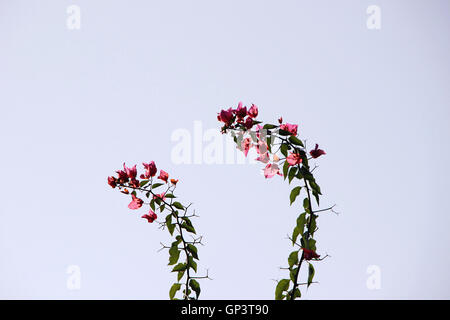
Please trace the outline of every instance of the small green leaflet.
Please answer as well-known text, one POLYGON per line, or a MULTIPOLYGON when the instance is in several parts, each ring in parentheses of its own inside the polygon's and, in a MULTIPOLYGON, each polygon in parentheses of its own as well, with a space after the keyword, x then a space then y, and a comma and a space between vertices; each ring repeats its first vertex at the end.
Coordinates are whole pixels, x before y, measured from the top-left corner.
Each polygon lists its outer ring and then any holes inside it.
POLYGON ((289 286, 289 279, 283 279, 279 281, 276 287, 275 294, 275 300, 282 300, 284 296, 283 297, 283 292, 288 290, 289 286))
POLYGON ((173 300, 177 291, 181 288, 181 284, 180 283, 177 283, 173 284, 170 290, 169 294, 170 300, 173 300))
POLYGON ((194 279, 191 279, 189 283, 190 288, 192 288, 192 289, 196 294, 197 300, 199 296, 201 291, 199 283, 194 279))
POLYGON ((288 263, 290 268, 291 268, 298 263, 298 251, 295 251, 291 252, 291 253, 288 258, 288 263))
POLYGON ((294 203, 297 197, 300 193, 301 189, 301 186, 296 186, 298 187, 293 188, 290 194, 290 204, 291 206, 293 202, 294 203))
POLYGON ((309 269, 308 274, 308 282, 307 286, 309 287, 312 282, 315 272, 313 265, 310 262, 309 266, 308 271, 309 269))

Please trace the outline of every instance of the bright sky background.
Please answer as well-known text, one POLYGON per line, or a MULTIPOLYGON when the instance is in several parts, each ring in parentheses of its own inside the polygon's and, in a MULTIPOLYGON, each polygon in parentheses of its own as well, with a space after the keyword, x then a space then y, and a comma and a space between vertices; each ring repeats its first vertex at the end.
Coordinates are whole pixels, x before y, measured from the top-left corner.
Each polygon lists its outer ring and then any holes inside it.
POLYGON ((317 284, 302 292, 307 299, 450 299, 449 250, 449 109, 450 3, 446 1, 364 1, 210 1, 110 1, 102 0, 16 1, 0 0, 0 134, 2 178, 0 189, 0 297, 4 299, 167 299, 169 287, 175 278, 167 266, 167 252, 157 252, 161 241, 168 241, 167 233, 139 218, 143 213, 126 209, 130 199, 107 186, 106 179, 126 161, 127 165, 155 160, 158 166, 179 179, 178 195, 186 202, 192 202, 200 218, 195 222, 207 245, 199 249, 201 271, 208 267, 213 281, 202 281, 203 299, 273 299, 275 280, 288 276, 279 267, 284 266, 291 247, 285 236, 292 230, 298 210, 288 205, 290 188, 280 177, 265 181, 258 165, 175 164, 171 157, 173 131, 184 128, 193 134, 195 120, 201 121, 203 131, 219 127, 215 113, 240 101, 258 104, 262 121, 274 122, 281 114, 286 121, 299 124, 299 133, 312 144, 318 142, 328 154, 318 160, 317 179, 323 190, 323 206, 336 204, 340 215, 326 214, 319 218, 318 253, 333 256, 315 265, 317 284), (374 4, 381 8, 381 30, 368 30, 366 7, 374 4), (81 8, 81 30, 68 30, 66 9, 74 4, 81 8), (68 266, 80 266, 82 287, 77 291, 66 288, 68 266), (381 268, 381 289, 369 290, 366 285, 370 265, 381 268))

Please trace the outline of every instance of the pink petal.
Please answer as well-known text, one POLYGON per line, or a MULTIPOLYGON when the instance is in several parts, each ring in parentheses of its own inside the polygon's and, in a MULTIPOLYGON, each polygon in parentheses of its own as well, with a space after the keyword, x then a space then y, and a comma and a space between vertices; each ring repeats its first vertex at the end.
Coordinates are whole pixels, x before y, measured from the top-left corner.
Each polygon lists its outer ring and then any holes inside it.
POLYGON ((128 206, 129 209, 135 210, 140 208, 140 207, 137 202, 133 201, 132 200, 128 206))

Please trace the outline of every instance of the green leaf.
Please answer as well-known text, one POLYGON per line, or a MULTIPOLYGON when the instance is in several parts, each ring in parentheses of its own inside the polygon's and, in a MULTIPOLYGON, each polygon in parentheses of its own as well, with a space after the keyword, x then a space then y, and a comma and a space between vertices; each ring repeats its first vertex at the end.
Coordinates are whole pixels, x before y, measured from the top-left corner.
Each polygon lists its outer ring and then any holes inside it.
POLYGON ((319 186, 315 181, 310 181, 310 183, 309 183, 313 191, 315 191, 319 194, 321 195, 321 190, 319 186))
POLYGON ((192 254, 193 258, 198 259, 196 260, 200 259, 198 257, 198 252, 196 247, 192 244, 187 244, 187 248, 190 253, 192 254))
POLYGON ((286 157, 288 156, 288 145, 284 143, 282 143, 280 149, 281 153, 286 157))
POLYGON ((180 218, 187 223, 192 226, 192 224, 189 218, 190 217, 184 216, 180 218))
POLYGON ((278 127, 278 126, 271 124, 265 124, 263 127, 263 129, 274 129, 278 127))
POLYGON ((298 216, 297 221, 297 226, 300 230, 300 233, 303 233, 304 227, 305 229, 306 219, 306 212, 303 212, 302 214, 298 216))
POLYGON ((157 210, 155 208, 155 201, 152 199, 150 202, 150 206, 153 211, 157 210))
POLYGON ((283 298, 283 292, 287 291, 289 287, 289 279, 283 279, 279 281, 276 287, 275 294, 275 300, 282 300, 283 298))
POLYGON ((300 140, 296 137, 292 135, 293 136, 291 136, 288 138, 290 142, 296 145, 298 145, 302 147, 304 147, 304 146, 301 140, 300 140))
POLYGON ((185 263, 180 263, 176 265, 172 270, 172 272, 182 271, 186 270, 187 266, 185 263))
POLYGON ((292 237, 292 245, 294 245, 297 240, 298 236, 298 235, 303 234, 306 222, 306 213, 301 213, 297 219, 297 224, 295 228, 294 229, 292 237))
POLYGON ((284 180, 286 180, 289 168, 290 167, 288 162, 286 160, 283 165, 283 174, 284 180))
POLYGON ((178 202, 174 202, 173 205, 175 208, 182 210, 184 210, 184 208, 182 204, 178 202))
POLYGON ((181 284, 179 283, 174 283, 171 288, 169 294, 170 300, 173 300, 177 291, 181 288, 181 284))
POLYGON ((307 246, 305 244, 305 240, 307 232, 304 232, 301 237, 300 242, 302 248, 307 248, 307 246))
POLYGON ((178 262, 179 257, 180 255, 180 251, 177 246, 177 245, 173 246, 169 249, 169 264, 167 265, 173 265, 178 262))
POLYGON ((290 268, 291 268, 298 263, 298 251, 295 251, 291 252, 291 253, 288 258, 288 263, 290 268))
POLYGON ((192 268, 196 273, 197 271, 197 263, 194 261, 193 256, 189 256, 188 261, 188 268, 192 268))
POLYGON ((189 283, 189 287, 196 293, 196 298, 198 299, 199 296, 201 291, 200 286, 200 285, 195 279, 191 279, 189 283))
POLYGON ((315 215, 313 215, 309 218, 312 219, 311 222, 309 231, 311 236, 313 236, 314 233, 317 227, 316 222, 316 218, 317 216, 315 215))
POLYGON ((278 133, 283 136, 288 136, 292 135, 291 132, 285 130, 279 129, 278 133))
POLYGON ((188 224, 185 222, 184 221, 181 225, 181 228, 183 228, 189 232, 190 232, 194 234, 196 234, 196 232, 193 226, 188 224))
POLYGON ((164 195, 165 197, 170 199, 171 198, 175 198, 177 197, 172 194, 166 194, 164 195))
POLYGON ((160 209, 160 212, 163 212, 165 208, 165 204, 162 204, 159 209, 160 209))
POLYGON ((150 181, 148 180, 142 180, 139 185, 141 186, 139 187, 142 187, 148 183, 150 181))
MULTIPOLYGON (((304 152, 301 153, 302 162, 302 166, 308 169, 306 170, 309 170, 309 162, 307 154, 304 152)), ((312 177, 312 174, 311 175, 312 177)))
POLYGON ((302 161, 301 173, 304 178, 309 181, 314 181, 314 177, 313 176, 306 167, 304 161, 302 161))
POLYGON ((158 187, 163 185, 163 183, 156 183, 152 184, 151 188, 154 189, 158 188, 158 187))
POLYGON ((321 192, 320 188, 314 180, 311 180, 309 183, 312 189, 312 193, 315 198, 318 205, 319 205, 319 195, 321 195, 321 192))
POLYGON ((303 205, 304 208, 306 212, 310 213, 310 203, 308 198, 304 198, 303 205))
POLYGON ((296 289, 293 294, 293 299, 299 298, 301 297, 301 293, 299 289, 300 288, 296 288, 296 289))
POLYGON ((168 230, 171 235, 173 235, 173 233, 175 229, 175 224, 169 224, 171 225, 167 225, 168 230))
POLYGON ((295 227, 293 231, 292 238, 292 245, 294 246, 299 234, 300 234, 299 228, 297 227, 295 227))
POLYGON ((317 205, 320 205, 319 200, 319 194, 315 191, 312 192, 312 193, 316 200, 317 205))
POLYGON ((166 225, 170 234, 173 235, 173 233, 175 229, 175 224, 172 223, 172 214, 168 214, 165 219, 166 225))
POLYGON ((301 189, 301 186, 296 186, 298 187, 293 188, 290 194, 290 204, 291 206, 293 202, 294 203, 297 197, 300 193, 301 189))
POLYGON ((295 277, 297 273, 298 269, 298 267, 291 269, 290 272, 290 278, 293 283, 295 281, 295 277))
POLYGON ((307 287, 309 287, 312 282, 315 272, 313 265, 310 262, 308 270, 308 282, 307 287))
POLYGON ((307 249, 316 251, 316 240, 315 240, 311 238, 308 241, 307 249))
POLYGON ((171 246, 174 246, 180 244, 182 242, 182 238, 179 236, 177 236, 176 239, 176 241, 172 242, 171 246))
POLYGON ((185 290, 184 288, 183 293, 189 296, 191 292, 191 291, 189 288, 186 293, 186 288, 185 290))
POLYGON ((291 167, 289 171, 288 176, 289 183, 291 183, 292 180, 295 176, 297 169, 297 167, 293 166, 295 167, 291 167))
POLYGON ((183 271, 179 271, 177 277, 177 281, 181 281, 180 280, 183 276, 185 272, 184 269, 183 271))
POLYGON ((303 234, 305 225, 306 223, 306 213, 302 213, 297 219, 297 228, 299 229, 299 233, 302 234, 303 234))

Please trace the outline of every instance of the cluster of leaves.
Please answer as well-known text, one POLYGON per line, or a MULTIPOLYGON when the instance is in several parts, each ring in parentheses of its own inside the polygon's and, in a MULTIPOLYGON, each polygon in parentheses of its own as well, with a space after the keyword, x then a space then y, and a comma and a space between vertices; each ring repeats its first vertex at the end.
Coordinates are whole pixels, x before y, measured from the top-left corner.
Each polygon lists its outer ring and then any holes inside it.
POLYGON ((167 177, 159 175, 164 177, 162 182, 154 180, 153 176, 147 174, 146 179, 138 181, 138 185, 131 178, 130 181, 116 179, 113 188, 117 186, 122 193, 131 194, 132 198, 129 208, 136 209, 132 202, 139 202, 138 208, 145 204, 150 206, 149 215, 141 216, 149 221, 158 223, 161 229, 167 229, 170 234, 174 239, 170 246, 163 245, 162 249, 168 249, 169 255, 169 265, 177 276, 177 280, 171 287, 169 291, 169 296, 171 300, 178 300, 177 294, 181 292, 181 299, 190 300, 198 299, 201 292, 201 288, 198 279, 209 278, 208 274, 205 276, 194 276, 197 272, 197 263, 199 258, 197 245, 202 244, 202 236, 196 236, 196 231, 192 222, 193 218, 198 217, 195 212, 189 213, 191 204, 185 205, 178 201, 174 193, 178 180, 171 179, 171 183, 168 182, 168 174, 162 171, 167 177), (156 213, 161 217, 165 215, 163 221, 158 221, 156 213), (142 197, 146 198, 148 202, 144 201, 137 197, 138 193, 142 197), (159 189, 163 189, 165 185, 165 191, 161 193, 157 193, 159 189), (154 220, 148 218, 153 216, 154 220), (190 235, 190 239, 186 238, 190 235))
MULTIPOLYGON (((288 267, 281 268, 289 271, 289 278, 278 281, 275 291, 275 299, 280 300, 284 299, 291 300, 301 297, 300 285, 305 285, 309 287, 313 282, 315 274, 314 266, 312 262, 322 260, 317 253, 317 245, 314 236, 317 229, 318 212, 330 210, 334 207, 313 211, 313 201, 319 206, 321 190, 314 177, 313 172, 315 168, 311 169, 309 162, 312 158, 317 158, 326 153, 322 150, 318 149, 318 145, 308 154, 305 141, 300 140, 297 133, 298 125, 284 123, 282 118, 278 119, 279 125, 271 124, 260 125, 261 122, 254 119, 255 129, 250 131, 232 118, 227 122, 223 120, 223 109, 218 118, 225 125, 220 129, 224 133, 231 133, 237 147, 247 155, 249 149, 254 146, 259 155, 258 160, 266 164, 264 174, 267 179, 277 175, 282 175, 289 184, 297 185, 290 192, 290 205, 301 202, 301 209, 294 228, 289 238, 295 248, 288 256, 288 267), (301 267, 308 262, 308 274, 306 283, 300 283, 299 279, 301 267), (298 199, 303 192, 304 196, 302 202, 298 199)), ((237 111, 229 108, 228 113, 237 111)))
POLYGON ((310 168, 308 158, 304 145, 299 139, 294 136, 289 136, 287 139, 284 132, 280 132, 278 137, 281 141, 280 150, 283 155, 287 157, 290 150, 294 153, 299 154, 301 159, 301 163, 292 166, 285 160, 283 166, 283 175, 285 180, 287 179, 290 185, 294 181, 300 184, 292 189, 290 195, 290 205, 296 202, 303 188, 305 195, 302 202, 303 212, 300 213, 296 220, 296 224, 292 232, 291 241, 293 246, 297 248, 289 254, 288 261, 289 279, 283 279, 279 281, 276 287, 275 294, 275 299, 287 299, 292 300, 301 297, 301 293, 299 287, 299 279, 300 269, 304 261, 308 262, 308 276, 306 285, 309 286, 313 281, 315 273, 314 267, 311 261, 320 259, 317 253, 316 241, 313 236, 317 229, 317 221, 318 215, 313 211, 311 193, 319 206, 320 188, 315 179, 310 168), (300 243, 297 242, 300 236, 300 243))
POLYGON ((197 279, 202 278, 208 278, 208 275, 204 277, 193 276, 193 273, 197 273, 197 262, 199 259, 197 245, 201 243, 202 237, 195 237, 196 231, 192 223, 192 218, 197 217, 195 213, 189 214, 188 210, 191 205, 185 206, 178 201, 174 201, 175 196, 171 193, 164 195, 171 200, 165 201, 157 198, 151 201, 149 206, 157 208, 160 212, 167 210, 168 212, 162 225, 164 225, 173 237, 175 233, 175 239, 169 247, 163 246, 169 250, 169 261, 168 265, 173 266, 172 271, 177 273, 177 282, 172 285, 169 292, 170 300, 174 299, 178 291, 183 288, 182 295, 184 299, 198 299, 201 291, 200 285, 197 279), (192 235, 191 240, 187 240, 186 235, 192 235), (184 255, 184 259, 180 259, 180 255, 184 255), (190 295, 193 291, 196 297, 190 295))

